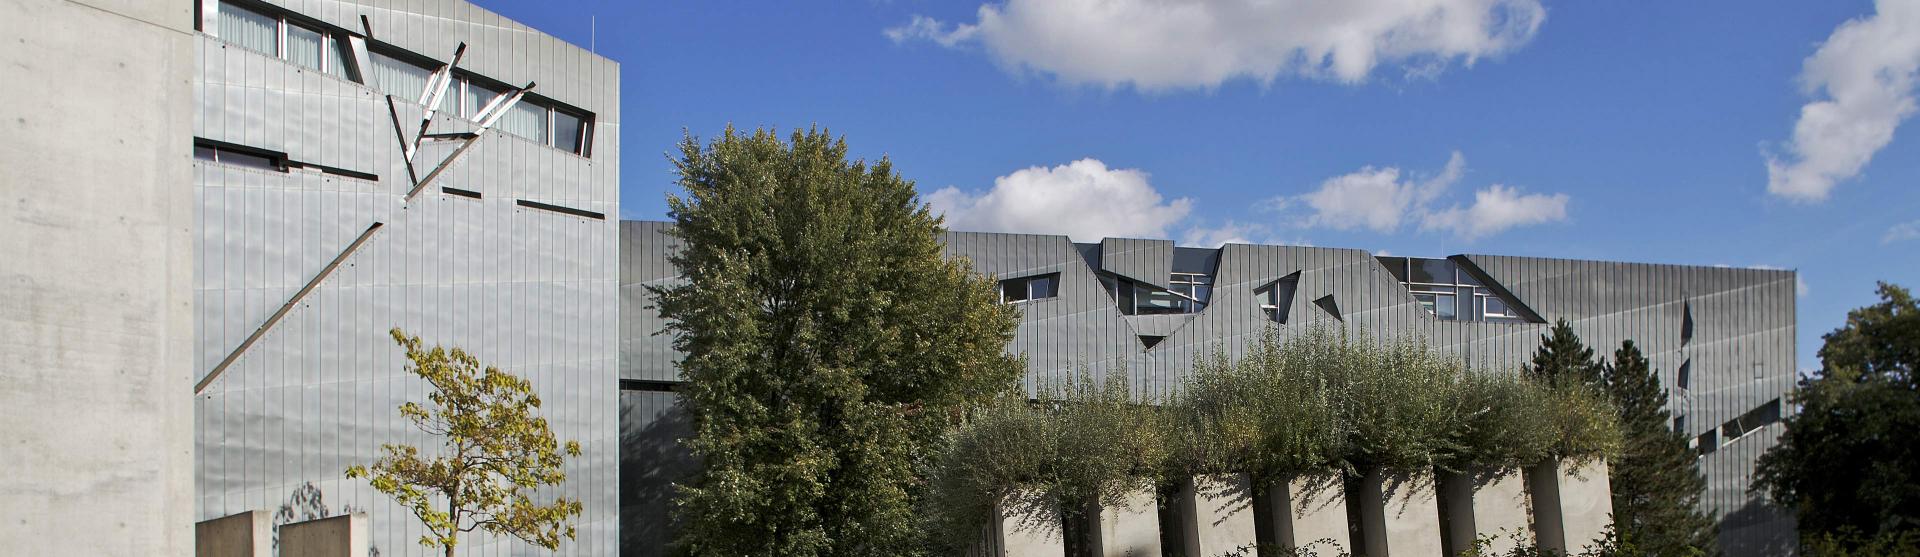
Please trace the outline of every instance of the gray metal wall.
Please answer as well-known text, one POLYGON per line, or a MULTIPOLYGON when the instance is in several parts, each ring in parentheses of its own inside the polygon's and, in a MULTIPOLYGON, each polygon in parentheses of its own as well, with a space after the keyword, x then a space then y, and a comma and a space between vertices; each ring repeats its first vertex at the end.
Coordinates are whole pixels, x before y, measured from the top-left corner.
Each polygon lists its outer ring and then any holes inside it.
POLYGON ((129 2, 122 0, 0 0, 0 192, 0 344, 0 510, 0 553, 12 555, 142 555, 184 557, 193 554, 192 409, 187 389, 193 379, 192 190, 184 185, 190 178, 193 46, 191 5, 181 2, 129 2))
MULTIPOLYGON (((615 63, 459 0, 276 0, 271 4, 356 33, 366 16, 377 40, 445 61, 463 40, 469 47, 461 68, 509 83, 538 82, 537 93, 596 113, 592 159, 490 131, 434 185, 406 203, 410 184, 384 95, 372 87, 312 71, 199 34, 196 38, 193 136, 288 153, 292 159, 379 175, 377 181, 298 171, 278 172, 195 161, 197 325, 196 380, 209 372, 321 269, 375 221, 385 225, 195 399, 198 494, 194 513, 203 520, 249 509, 314 508, 311 484, 332 514, 351 506, 371 513, 374 544, 390 554, 415 552, 422 530, 409 512, 342 471, 377 459, 382 443, 433 444, 396 413, 402 401, 425 402, 426 385, 403 370, 403 359, 386 331, 398 326, 430 343, 464 347, 480 359, 533 381, 556 435, 581 442, 584 453, 567 464, 568 483, 548 492, 584 501, 576 541, 562 543, 560 555, 606 555, 615 552, 617 523, 616 222, 519 206, 522 199, 618 215, 619 69, 615 63), (439 185, 481 192, 482 200, 442 194, 439 185)), ((475 534, 462 540, 463 555, 508 555, 529 551, 524 543, 475 534)), ((463 119, 440 116, 434 131, 467 131, 473 126, 463 119)), ((417 126, 422 109, 402 99, 399 120, 417 126)), ((423 175, 452 145, 422 150, 423 175)))
MULTIPOLYGON (((1191 316, 1125 316, 1116 307, 1080 249, 1063 236, 954 232, 946 236, 946 253, 971 260, 979 272, 1007 278, 1054 273, 1061 277, 1058 297, 1023 303, 1024 318, 1007 352, 1026 355, 1030 365, 1023 384, 1032 392, 1084 367, 1098 373, 1124 373, 1144 396, 1163 396, 1175 390, 1195 359, 1222 352, 1235 357, 1271 325, 1253 291, 1295 272, 1300 274, 1287 325, 1277 326, 1284 337, 1316 324, 1330 324, 1388 339, 1412 334, 1482 370, 1516 370, 1529 360, 1549 324, 1441 321, 1418 305, 1407 290, 1368 252, 1347 249, 1231 244, 1222 247, 1210 305, 1191 316), (1313 302, 1330 295, 1342 313, 1337 319, 1313 302), (1144 349, 1138 334, 1167 335, 1154 349, 1144 349)), ((1458 258, 1475 265, 1545 320, 1568 319, 1582 338, 1607 358, 1624 340, 1633 339, 1663 376, 1675 415, 1684 416, 1688 435, 1699 435, 1790 391, 1794 377, 1794 272, 1781 271, 1469 255, 1458 258), (1679 388, 1674 375, 1683 362, 1691 362, 1688 386, 1679 388), (1692 311, 1693 337, 1682 342, 1683 314, 1692 311)), ((1706 503, 1723 518, 1722 546, 1732 554, 1770 553, 1793 539, 1791 519, 1747 496, 1754 459, 1776 441, 1782 427, 1774 424, 1730 442, 1699 459, 1710 485, 1706 503)), ((622 222, 622 378, 673 379, 675 355, 663 337, 645 336, 663 325, 639 284, 658 284, 675 276, 664 258, 674 241, 662 233, 668 223, 622 222)), ((1099 244, 1101 268, 1143 281, 1165 282, 1172 259, 1171 242, 1109 239, 1099 244)), ((622 490, 647 489, 644 482, 629 481, 622 490)), ((648 427, 647 420, 635 420, 623 427, 648 427)))

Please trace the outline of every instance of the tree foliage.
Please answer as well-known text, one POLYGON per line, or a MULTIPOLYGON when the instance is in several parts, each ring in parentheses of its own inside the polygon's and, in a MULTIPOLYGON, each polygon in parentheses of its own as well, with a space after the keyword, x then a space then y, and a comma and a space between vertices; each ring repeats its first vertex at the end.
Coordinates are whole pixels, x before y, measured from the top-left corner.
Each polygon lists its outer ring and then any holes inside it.
POLYGON ((1882 302, 1850 311, 1845 325, 1825 335, 1826 344, 1820 352, 1824 368, 1803 381, 1794 398, 1800 412, 1788 417, 1781 442, 1759 458, 1753 490, 1766 492, 1775 503, 1796 510, 1802 539, 1809 552, 1841 554, 1866 548, 1907 546, 1898 552, 1913 554, 1912 541, 1920 530, 1920 399, 1914 381, 1914 355, 1920 352, 1920 309, 1906 289, 1883 282, 1878 289, 1882 302))
POLYGON ((561 496, 543 505, 533 500, 535 490, 565 482, 564 459, 581 453, 577 441, 557 442, 545 419, 534 414, 542 405, 530 382, 492 366, 482 366, 477 358, 461 349, 423 348, 421 339, 394 328, 389 334, 405 350, 408 371, 427 381, 434 389, 428 396, 432 408, 408 401, 398 408, 419 430, 442 439, 439 454, 426 457, 418 446, 383 444, 386 455, 370 467, 355 464, 345 472, 349 478, 368 478, 373 488, 393 497, 417 516, 431 533, 420 540, 422 546, 444 548, 445 556, 453 556, 460 534, 478 529, 496 534, 510 535, 546 549, 557 549, 562 537, 572 540, 576 531, 570 520, 581 513, 582 503, 561 496))
POLYGON ((1605 381, 1602 365, 1595 357, 1593 350, 1585 345, 1573 330, 1569 320, 1559 319, 1548 334, 1542 336, 1542 345, 1537 349, 1525 371, 1532 377, 1556 385, 1571 383, 1601 388, 1605 381))
POLYGON ((1011 388, 1023 364, 1002 354, 1016 324, 1015 309, 999 304, 993 281, 975 276, 967 262, 942 258, 941 221, 919 202, 912 183, 895 174, 889 162, 848 162, 846 144, 822 131, 795 132, 786 140, 765 129, 742 135, 731 129, 705 147, 692 137, 683 141, 676 167, 685 196, 669 196, 668 206, 684 248, 669 257, 685 280, 653 292, 681 353, 682 394, 694 431, 686 446, 703 464, 676 500, 683 526, 676 545, 691 555, 913 555, 923 550, 913 503, 925 491, 921 471, 932 466, 937 443, 963 411, 1011 388))
POLYGON ((1715 554, 1716 534, 1715 521, 1700 510, 1699 502, 1706 486, 1687 436, 1670 428, 1671 416, 1667 408, 1668 394, 1659 377, 1636 345, 1630 339, 1622 344, 1607 367, 1607 389, 1619 411, 1624 444, 1619 454, 1609 462, 1615 528, 1637 548, 1654 555, 1715 554))

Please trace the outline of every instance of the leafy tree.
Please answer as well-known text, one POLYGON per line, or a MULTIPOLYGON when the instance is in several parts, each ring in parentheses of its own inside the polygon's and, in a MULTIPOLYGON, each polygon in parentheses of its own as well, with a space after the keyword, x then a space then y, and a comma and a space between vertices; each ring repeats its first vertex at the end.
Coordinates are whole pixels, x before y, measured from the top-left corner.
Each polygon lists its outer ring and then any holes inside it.
POLYGON ((1796 510, 1802 540, 1811 553, 1844 554, 1850 550, 1870 554, 1905 544, 1897 553, 1912 554, 1920 525, 1920 433, 1920 394, 1914 385, 1914 355, 1920 352, 1920 310, 1906 289, 1883 282, 1878 289, 1882 302, 1850 311, 1845 325, 1824 336, 1826 343, 1820 352, 1824 367, 1805 380, 1793 397, 1800 411, 1787 419, 1782 441, 1759 458, 1753 490, 1766 492, 1775 503, 1796 510))
POLYGON ((1601 388, 1604 384, 1603 368, 1595 359, 1593 350, 1585 345, 1573 330, 1569 322, 1563 318, 1556 322, 1549 335, 1542 335, 1542 344, 1536 351, 1529 366, 1525 368, 1526 373, 1535 378, 1556 385, 1569 382, 1601 388))
POLYGON ((677 285, 652 290, 682 358, 683 396, 694 434, 686 444, 703 465, 682 489, 676 504, 684 525, 676 545, 689 555, 778 555, 782 556, 913 555, 925 550, 914 502, 925 492, 923 472, 932 467, 941 439, 966 409, 1011 388, 1024 366, 1002 353, 1017 323, 1016 309, 999 303, 994 282, 975 276, 968 263, 942 257, 941 220, 917 199, 913 184, 895 174, 889 162, 848 162, 846 144, 822 131, 794 132, 787 141, 764 129, 745 136, 730 129, 706 146, 688 136, 675 165, 686 196, 669 196, 668 203, 683 249, 669 258, 685 279, 677 285))
POLYGON ((1667 391, 1661 385, 1659 376, 1631 339, 1616 350, 1611 364, 1607 366, 1607 389, 1619 413, 1625 440, 1621 452, 1609 462, 1615 528, 1639 550, 1655 555, 1715 554, 1716 533, 1714 520, 1699 511, 1699 501, 1707 484, 1696 466, 1696 458, 1685 435, 1671 429, 1667 391))
POLYGON ((582 503, 561 496, 544 505, 533 502, 531 491, 565 482, 564 458, 581 454, 578 442, 557 443, 545 419, 533 414, 542 405, 530 382, 492 366, 482 366, 477 358, 459 348, 422 348, 421 339, 394 328, 389 334, 405 351, 408 371, 427 381, 435 389, 428 395, 432 409, 408 401, 398 408, 420 430, 443 439, 439 456, 423 457, 419 447, 384 443, 385 456, 370 467, 355 464, 345 472, 349 478, 369 478, 372 486, 409 508, 431 533, 419 541, 424 547, 443 547, 446 557, 454 556, 459 535, 476 529, 515 537, 544 548, 557 549, 562 536, 572 540, 576 531, 570 520, 581 513, 582 503))

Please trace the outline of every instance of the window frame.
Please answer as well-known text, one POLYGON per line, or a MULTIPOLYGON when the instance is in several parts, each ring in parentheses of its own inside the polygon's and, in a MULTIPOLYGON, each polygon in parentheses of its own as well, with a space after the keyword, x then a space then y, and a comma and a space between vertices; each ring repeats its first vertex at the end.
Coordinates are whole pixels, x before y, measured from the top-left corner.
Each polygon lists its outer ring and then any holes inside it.
MULTIPOLYGON (((333 58, 327 54, 345 47, 342 35, 348 33, 309 18, 301 17, 277 6, 263 5, 253 2, 230 0, 211 0, 199 4, 212 4, 216 11, 213 20, 218 21, 218 13, 230 7, 275 20, 275 47, 273 53, 259 52, 295 66, 364 85, 363 72, 352 60, 351 56, 339 56, 342 67, 335 71, 333 58), (320 35, 318 68, 307 66, 289 57, 289 26, 294 26, 320 35)), ((209 30, 203 18, 200 31, 221 41, 251 51, 257 51, 220 35, 216 24, 209 30)))
POLYGON ((1001 303, 1009 305, 1029 303, 1043 300, 1058 299, 1060 290, 1059 285, 1060 273, 1055 272, 1003 279, 999 281, 996 289, 1001 303), (1009 286, 1018 285, 1022 292, 1022 298, 1016 299, 1009 299, 1008 294, 1009 286), (1044 283, 1049 286, 1045 296, 1036 296, 1034 289, 1035 283, 1044 283))

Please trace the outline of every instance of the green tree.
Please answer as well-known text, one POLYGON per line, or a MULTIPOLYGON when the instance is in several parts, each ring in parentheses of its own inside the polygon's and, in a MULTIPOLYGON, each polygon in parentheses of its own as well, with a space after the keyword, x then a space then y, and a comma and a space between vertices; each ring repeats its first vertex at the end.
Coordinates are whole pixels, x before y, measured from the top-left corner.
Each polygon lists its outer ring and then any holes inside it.
POLYGON ((1547 335, 1542 335, 1542 345, 1537 349, 1525 371, 1534 378, 1556 385, 1569 382, 1600 388, 1604 386, 1604 374, 1601 364, 1595 359, 1593 350, 1585 345, 1565 319, 1559 319, 1547 335))
POLYGON ((573 539, 576 531, 570 520, 581 513, 582 503, 561 496, 544 505, 533 502, 532 491, 564 482, 563 461, 581 453, 577 441, 557 442, 545 419, 533 414, 542 405, 530 382, 481 362, 461 349, 423 348, 421 339, 394 328, 389 334, 405 351, 407 370, 431 384, 431 409, 411 401, 398 408, 419 430, 443 439, 439 456, 423 457, 418 446, 383 444, 386 455, 370 467, 355 464, 345 472, 349 478, 368 478, 373 488, 394 498, 418 517, 431 534, 420 539, 422 546, 443 548, 446 557, 454 556, 459 535, 477 529, 518 538, 546 549, 557 549, 562 537, 573 539))
POLYGON ((683 274, 680 284, 653 290, 682 358, 683 396, 694 433, 686 444, 703 465, 682 488, 677 503, 683 526, 676 545, 687 554, 737 556, 914 555, 925 549, 914 501, 922 496, 940 441, 965 408, 988 400, 1012 387, 1024 365, 1002 353, 1017 323, 1016 309, 999 303, 994 282, 975 276, 968 263, 942 257, 941 222, 917 197, 913 184, 895 174, 889 162, 848 162, 846 144, 822 131, 795 132, 785 142, 771 130, 739 135, 731 128, 705 147, 689 136, 675 165, 685 194, 667 199, 683 249, 669 258, 683 274))
POLYGON ((1920 354, 1920 308, 1906 289, 1882 282, 1878 289, 1882 302, 1850 311, 1845 325, 1825 335, 1826 345, 1819 351, 1824 367, 1804 380, 1794 397, 1800 411, 1788 418, 1780 443, 1760 456, 1753 490, 1766 492, 1775 503, 1796 510, 1802 539, 1810 553, 1844 554, 1851 550, 1863 553, 1896 553, 1885 548, 1906 546, 1897 553, 1913 554, 1920 529, 1920 397, 1914 383, 1915 354, 1920 354))
POLYGON ((1625 439, 1620 453, 1609 461, 1615 527, 1621 537, 1632 541, 1636 549, 1654 555, 1714 554, 1716 537, 1714 520, 1699 511, 1699 501, 1706 486, 1686 436, 1670 428, 1671 415, 1667 409, 1668 394, 1658 375, 1636 345, 1629 339, 1615 352, 1612 363, 1607 366, 1607 390, 1618 411, 1625 439))

